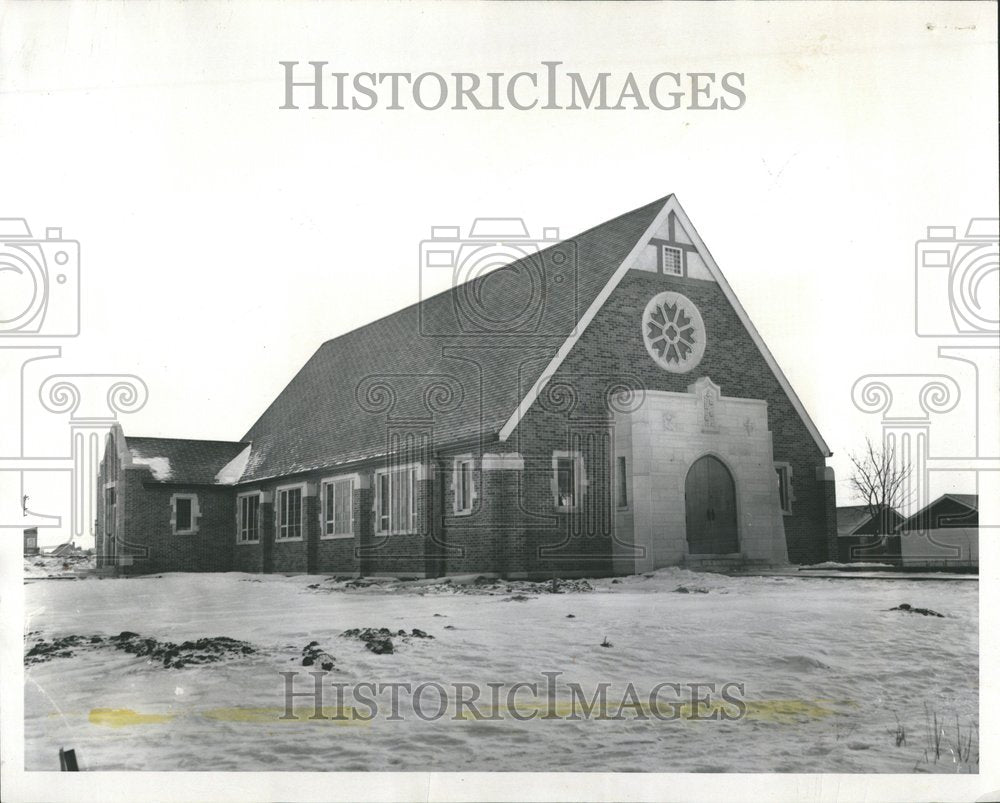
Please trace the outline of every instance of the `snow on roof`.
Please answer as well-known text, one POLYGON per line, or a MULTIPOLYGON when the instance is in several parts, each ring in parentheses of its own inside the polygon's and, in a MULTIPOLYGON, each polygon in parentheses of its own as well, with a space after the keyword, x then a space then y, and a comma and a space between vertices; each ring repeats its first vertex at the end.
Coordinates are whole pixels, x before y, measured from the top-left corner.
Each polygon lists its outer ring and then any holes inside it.
POLYGON ((231 485, 237 483, 242 476, 246 468, 250 455, 252 445, 248 444, 245 448, 224 466, 219 471, 215 476, 215 480, 218 484, 231 485))
POLYGON ((239 456, 246 451, 249 444, 244 442, 190 440, 186 439, 150 438, 127 436, 125 440, 134 465, 148 467, 152 472, 152 481, 179 484, 233 484, 239 479, 224 479, 237 472, 239 456))
POLYGON ((171 465, 169 459, 165 457, 144 457, 138 454, 133 449, 132 454, 132 461, 134 464, 147 466, 152 470, 153 476, 157 481, 165 481, 170 479, 172 475, 171 465))

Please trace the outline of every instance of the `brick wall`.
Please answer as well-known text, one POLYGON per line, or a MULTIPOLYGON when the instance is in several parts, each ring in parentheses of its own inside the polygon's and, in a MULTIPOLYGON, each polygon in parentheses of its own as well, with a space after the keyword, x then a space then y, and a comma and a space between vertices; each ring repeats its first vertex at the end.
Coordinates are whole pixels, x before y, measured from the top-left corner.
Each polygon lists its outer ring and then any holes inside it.
MULTIPOLYGON (((611 535, 615 515, 612 458, 615 453, 613 423, 607 402, 609 387, 622 382, 656 390, 682 392, 699 377, 709 375, 726 396, 766 400, 775 460, 791 464, 793 475, 793 514, 783 517, 789 557, 792 562, 815 562, 827 559, 835 514, 834 484, 822 480, 824 458, 718 286, 711 282, 632 271, 627 275, 507 442, 449 449, 427 456, 418 488, 416 533, 387 536, 375 534, 372 484, 377 462, 349 469, 364 478, 353 494, 354 538, 321 538, 320 496, 306 495, 303 540, 291 542, 274 541, 274 489, 289 480, 277 480, 246 488, 195 489, 203 513, 196 536, 174 536, 170 531, 170 495, 185 489, 142 486, 143 471, 119 471, 119 511, 123 535, 150 552, 144 571, 193 570, 210 571, 317 572, 342 575, 384 573, 411 576, 494 572, 515 576, 600 575, 614 572, 611 535), (699 307, 709 336, 702 362, 688 374, 671 374, 661 369, 647 354, 641 335, 641 316, 649 297, 667 288, 681 292, 699 307), (578 449, 584 457, 589 483, 579 510, 571 514, 557 512, 553 499, 552 451, 578 449), (260 544, 236 544, 235 503, 237 490, 263 490, 260 544), (452 470, 454 456, 474 451, 476 500, 471 515, 455 515, 452 470), (524 467, 482 469, 482 452, 520 455, 524 467)), ((98 544, 103 540, 103 498, 98 495, 98 544)), ((309 474, 295 480, 318 484, 330 471, 309 474)), ((102 464, 101 485, 113 472, 113 466, 102 464)))
POLYGON ((120 551, 132 556, 132 566, 122 566, 123 573, 134 574, 174 571, 227 571, 231 569, 234 540, 234 524, 233 491, 227 488, 189 487, 155 484, 143 481, 147 472, 139 470, 127 470, 121 473, 119 499, 124 501, 120 551), (183 534, 174 532, 171 524, 172 498, 175 494, 191 494, 196 496, 200 514, 197 519, 198 532, 183 534))
MULTIPOLYGON (((232 569, 238 571, 276 573, 313 573, 343 576, 355 576, 361 572, 363 544, 371 545, 373 495, 370 487, 359 487, 359 482, 355 483, 352 501, 354 537, 323 538, 321 517, 321 481, 332 477, 329 470, 297 476, 294 484, 303 483, 307 489, 303 499, 303 540, 279 540, 275 539, 276 489, 291 482, 286 478, 253 486, 241 486, 237 492, 263 492, 260 514, 260 543, 238 544, 234 547, 232 569)), ((356 471, 370 486, 373 469, 356 471)), ((377 570, 377 562, 366 571, 377 570)), ((235 542, 235 529, 231 537, 235 542)))
POLYGON ((263 573, 263 547, 259 540, 255 543, 250 542, 234 544, 232 553, 233 557, 230 569, 234 571, 253 573, 263 573))
POLYGON ((436 534, 435 544, 440 553, 439 574, 506 574, 523 571, 523 546, 524 520, 517 502, 521 470, 508 468, 484 467, 483 454, 494 456, 508 447, 502 444, 490 443, 487 447, 477 445, 473 452, 468 448, 455 448, 443 451, 438 462, 440 497, 438 525, 431 530, 436 534), (472 455, 474 466, 472 477, 474 496, 471 512, 467 514, 455 512, 454 462, 456 457, 472 455))
POLYGON ((106 485, 117 482, 120 468, 118 458, 116 438, 120 437, 120 430, 111 430, 105 440, 104 451, 99 467, 96 490, 95 518, 96 516, 95 542, 96 566, 101 567, 113 565, 114 559, 111 551, 113 542, 112 537, 114 533, 107 531, 105 504, 106 485))
MULTIPOLYGON (((433 483, 430 475, 416 480, 416 511, 414 533, 385 534, 377 532, 373 522, 372 533, 366 537, 361 554, 361 563, 365 574, 382 574, 413 577, 425 577, 429 569, 434 573, 436 568, 435 553, 432 547, 431 527, 433 508, 433 483)), ((370 497, 374 504, 374 489, 370 497)))
MULTIPOLYGON (((793 514, 783 517, 790 560, 794 563, 811 563, 827 559, 830 535, 830 484, 817 477, 817 468, 825 464, 824 457, 722 292, 714 282, 629 271, 514 433, 515 446, 527 459, 520 497, 523 510, 531 512, 551 511, 551 451, 566 448, 573 440, 583 440, 587 455, 593 455, 610 424, 606 400, 609 387, 624 378, 646 389, 682 392, 700 376, 708 376, 721 387, 725 396, 760 399, 768 401, 768 422, 773 438, 775 462, 789 462, 793 473, 793 514), (642 339, 641 315, 650 297, 666 289, 681 292, 696 304, 705 322, 708 342, 700 365, 686 374, 664 372, 649 356, 642 339)), ((529 564, 535 551, 562 541, 565 559, 549 550, 549 559, 537 562, 537 570, 602 568, 601 554, 610 554, 610 539, 586 535, 597 531, 592 524, 573 534, 570 521, 554 527, 533 521, 527 527, 526 544, 529 564)), ((609 476, 587 488, 593 504, 601 507, 613 499, 609 476)))

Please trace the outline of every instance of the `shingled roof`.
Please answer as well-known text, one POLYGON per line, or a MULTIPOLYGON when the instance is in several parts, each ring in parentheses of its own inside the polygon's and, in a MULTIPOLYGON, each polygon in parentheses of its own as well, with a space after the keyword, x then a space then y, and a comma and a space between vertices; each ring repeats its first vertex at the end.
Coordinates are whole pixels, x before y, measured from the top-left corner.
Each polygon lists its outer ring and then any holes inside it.
POLYGON ((243 437, 253 444, 241 482, 255 481, 377 457, 393 450, 394 439, 412 427, 432 428, 435 445, 467 438, 493 438, 516 409, 526 390, 535 383, 548 363, 664 206, 667 196, 492 272, 488 273, 323 344, 243 437))
POLYGON ((945 493, 909 517, 900 527, 901 531, 917 531, 940 528, 971 528, 978 527, 978 494, 945 493))
POLYGON ((836 508, 837 526, 838 535, 848 535, 852 533, 860 526, 871 518, 867 505, 855 505, 853 506, 840 506, 836 508))
POLYGON ((956 501, 960 504, 978 512, 978 494, 971 494, 949 493, 944 495, 956 501))
MULTIPOLYGON (((873 518, 866 504, 849 506, 837 506, 836 511, 838 536, 849 536, 865 529, 867 525, 873 518)), ((893 529, 904 518, 894 509, 890 508, 884 522, 885 526, 893 529)))
POLYGON ((208 484, 230 485, 236 482, 243 472, 248 455, 244 455, 249 445, 243 442, 211 441, 140 437, 125 437, 126 447, 129 451, 132 465, 148 466, 152 473, 152 481, 156 482, 203 485, 208 484))

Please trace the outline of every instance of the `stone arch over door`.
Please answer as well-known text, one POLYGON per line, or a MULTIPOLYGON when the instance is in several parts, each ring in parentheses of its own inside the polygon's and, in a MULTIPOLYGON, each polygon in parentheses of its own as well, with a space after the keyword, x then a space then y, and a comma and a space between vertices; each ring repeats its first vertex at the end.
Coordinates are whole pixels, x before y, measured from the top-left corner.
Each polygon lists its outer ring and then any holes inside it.
POLYGON ((695 461, 688 471, 685 482, 686 528, 689 555, 728 554, 739 552, 739 539, 735 482, 731 472, 721 460, 713 455, 707 453, 695 461))

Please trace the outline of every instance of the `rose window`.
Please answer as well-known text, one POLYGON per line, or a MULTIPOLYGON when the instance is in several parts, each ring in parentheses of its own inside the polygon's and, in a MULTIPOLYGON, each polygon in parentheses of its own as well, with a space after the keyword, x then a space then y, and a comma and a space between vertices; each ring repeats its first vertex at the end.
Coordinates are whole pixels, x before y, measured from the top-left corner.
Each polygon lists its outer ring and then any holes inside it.
POLYGON ((689 371, 700 362, 705 348, 705 326, 699 311, 688 298, 676 292, 663 292, 652 298, 646 307, 642 321, 643 338, 648 353, 660 366, 670 372, 681 373, 689 371))

